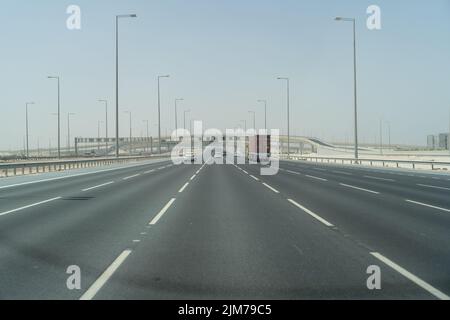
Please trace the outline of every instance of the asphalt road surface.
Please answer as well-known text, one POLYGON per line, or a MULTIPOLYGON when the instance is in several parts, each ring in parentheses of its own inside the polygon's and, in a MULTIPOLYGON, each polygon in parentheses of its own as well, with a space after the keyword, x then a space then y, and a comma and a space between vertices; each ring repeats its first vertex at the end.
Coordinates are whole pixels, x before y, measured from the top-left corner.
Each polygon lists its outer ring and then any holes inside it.
POLYGON ((297 162, 282 162, 280 172, 274 176, 260 176, 260 167, 256 165, 174 165, 169 161, 154 161, 136 164, 0 179, 0 299, 448 299, 450 294, 450 175, 297 162), (80 270, 81 289, 70 290, 67 286, 69 266, 76 266, 80 270), (379 268, 381 288, 370 290, 367 285, 371 265, 379 268))

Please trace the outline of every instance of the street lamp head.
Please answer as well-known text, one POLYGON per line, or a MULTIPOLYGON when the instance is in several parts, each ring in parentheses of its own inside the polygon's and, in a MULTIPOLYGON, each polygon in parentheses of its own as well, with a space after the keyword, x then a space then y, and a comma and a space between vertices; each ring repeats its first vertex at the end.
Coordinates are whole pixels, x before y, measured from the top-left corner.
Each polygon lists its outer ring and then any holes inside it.
POLYGON ((135 14, 126 14, 124 15, 118 15, 115 17, 120 18, 137 18, 137 15, 135 14))
POLYGON ((48 79, 57 79, 60 77, 56 76, 48 76, 48 79))
POLYGON ((335 21, 352 21, 352 22, 356 20, 353 18, 337 17, 336 16, 335 21))
POLYGON ((169 75, 161 75, 163 76, 158 76, 158 78, 168 78, 171 76, 169 75))

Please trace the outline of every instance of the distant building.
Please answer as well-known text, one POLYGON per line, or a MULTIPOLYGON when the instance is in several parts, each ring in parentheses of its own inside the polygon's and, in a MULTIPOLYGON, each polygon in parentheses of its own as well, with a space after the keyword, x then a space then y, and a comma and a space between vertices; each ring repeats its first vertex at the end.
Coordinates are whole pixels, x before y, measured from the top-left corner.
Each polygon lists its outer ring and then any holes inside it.
POLYGON ((449 134, 447 133, 440 133, 438 137, 438 147, 441 149, 448 149, 449 147, 449 134))
POLYGON ((427 138, 427 145, 428 149, 435 150, 437 147, 437 137, 434 135, 428 135, 427 138))

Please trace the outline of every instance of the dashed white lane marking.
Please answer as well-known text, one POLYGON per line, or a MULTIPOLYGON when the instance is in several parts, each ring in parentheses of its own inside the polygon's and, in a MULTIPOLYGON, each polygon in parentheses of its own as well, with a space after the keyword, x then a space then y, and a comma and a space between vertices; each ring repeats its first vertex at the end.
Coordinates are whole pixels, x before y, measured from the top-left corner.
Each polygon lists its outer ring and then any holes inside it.
POLYGON ((371 255, 378 259, 411 281, 419 286, 431 294, 439 299, 444 300, 450 300, 450 297, 437 289, 423 280, 411 273, 392 261, 385 257, 379 253, 375 252, 371 252, 371 255))
POLYGON ((250 175, 250 177, 257 181, 258 181, 260 180, 256 177, 252 175, 250 175))
POLYGON ((407 202, 423 206, 439 210, 447 212, 450 212, 450 209, 448 209, 424 203, 411 200, 407 200, 409 199, 405 200, 407 202))
POLYGON ((371 176, 364 176, 365 178, 377 180, 384 181, 395 182, 395 180, 386 178, 383 178, 371 176))
POLYGON ((445 190, 450 190, 450 188, 443 187, 430 185, 421 184, 417 184, 417 185, 422 187, 431 188, 445 190))
POLYGON ((286 172, 293 174, 300 175, 302 174, 299 172, 294 171, 290 170, 286 170, 286 172))
POLYGON ((140 174, 137 174, 123 178, 123 180, 127 180, 140 176, 140 174))
POLYGON ((288 199, 289 202, 300 209, 316 219, 325 225, 329 227, 333 227, 334 225, 330 223, 329 222, 313 212, 301 205, 295 201, 291 199, 288 199))
POLYGON ((132 241, 135 243, 138 243, 142 241, 140 240, 136 239, 132 241))
POLYGON ((114 181, 111 181, 103 184, 88 188, 82 190, 82 192, 84 192, 99 188, 101 188, 101 187, 109 185, 114 183, 114 181))
POLYGON ((174 203, 176 199, 174 198, 172 198, 158 214, 149 224, 151 225, 155 225, 160 219, 167 211, 172 205, 174 203))
POLYGON ((196 175, 193 175, 190 179, 190 181, 194 180, 196 177, 196 175))
POLYGON ((265 183, 262 184, 267 187, 269 189, 278 194, 279 193, 281 193, 279 191, 269 185, 265 183))
POLYGON ((2 216, 16 212, 23 210, 40 205, 51 202, 53 201, 62 199, 62 197, 57 197, 55 198, 54 198, 43 201, 25 206, 15 209, 0 213, 0 216, 2 216))
POLYGON ((149 174, 155 172, 155 171, 153 168, 152 170, 146 171, 145 170, 144 174, 149 174))
POLYGON ((164 165, 163 167, 160 167, 156 170, 161 170, 166 168, 164 165))
POLYGON ((189 184, 190 183, 186 183, 179 191, 179 193, 181 193, 186 189, 189 184))
POLYGON ((305 175, 306 177, 322 181, 329 181, 326 179, 314 176, 309 175, 305 175))
POLYGON ((337 170, 331 172, 345 175, 353 175, 353 174, 341 171, 335 171, 337 170))
POLYGON ((346 184, 340 183, 340 185, 345 187, 354 189, 370 193, 375 194, 379 194, 379 192, 373 191, 371 190, 358 187, 346 184))
POLYGON ((105 271, 92 285, 81 297, 80 300, 92 300, 98 292, 110 278, 114 273, 127 258, 131 252, 131 250, 124 250, 116 259, 105 271))
POLYGON ((243 170, 242 169, 243 173, 244 173, 248 175, 249 173, 247 171, 243 170))

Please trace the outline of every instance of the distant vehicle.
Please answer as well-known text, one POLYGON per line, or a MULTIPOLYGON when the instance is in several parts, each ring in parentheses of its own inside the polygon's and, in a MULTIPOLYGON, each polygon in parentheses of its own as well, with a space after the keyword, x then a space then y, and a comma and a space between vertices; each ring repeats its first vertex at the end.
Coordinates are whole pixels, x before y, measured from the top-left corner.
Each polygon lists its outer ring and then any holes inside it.
POLYGON ((271 151, 270 147, 271 147, 271 135, 255 135, 249 137, 249 143, 247 159, 251 162, 262 163, 266 164, 270 162, 271 151))

